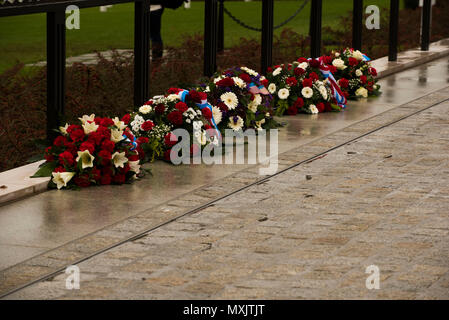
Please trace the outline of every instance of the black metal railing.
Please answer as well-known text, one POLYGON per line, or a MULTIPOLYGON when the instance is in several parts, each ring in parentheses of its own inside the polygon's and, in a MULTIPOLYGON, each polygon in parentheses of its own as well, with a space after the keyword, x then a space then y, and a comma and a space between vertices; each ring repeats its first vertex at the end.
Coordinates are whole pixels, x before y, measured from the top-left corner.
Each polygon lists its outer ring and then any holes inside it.
MULTIPOLYGON (((134 28, 134 105, 140 105, 149 98, 149 40, 150 16, 149 7, 151 0, 35 0, 11 1, 0 0, 0 17, 36 13, 47 13, 47 138, 54 137, 53 129, 58 126, 64 113, 65 87, 65 10, 67 6, 74 5, 83 8, 114 4, 134 2, 135 7, 134 28)), ((217 69, 217 52, 223 50, 225 32, 224 27, 223 4, 224 0, 205 0, 204 45, 204 75, 211 76, 217 69)), ((274 0, 262 0, 261 55, 261 70, 263 74, 271 64, 272 66, 273 38, 274 23, 273 22, 274 0)), ((312 0, 310 19, 311 57, 317 57, 321 55, 322 13, 322 0, 312 0)), ((389 61, 397 61, 398 40, 399 0, 390 0, 389 61)), ((352 46, 356 49, 362 50, 363 12, 363 0, 353 0, 353 33, 352 46)), ((425 0, 422 12, 421 45, 421 50, 429 50, 432 6, 431 0, 425 0)))

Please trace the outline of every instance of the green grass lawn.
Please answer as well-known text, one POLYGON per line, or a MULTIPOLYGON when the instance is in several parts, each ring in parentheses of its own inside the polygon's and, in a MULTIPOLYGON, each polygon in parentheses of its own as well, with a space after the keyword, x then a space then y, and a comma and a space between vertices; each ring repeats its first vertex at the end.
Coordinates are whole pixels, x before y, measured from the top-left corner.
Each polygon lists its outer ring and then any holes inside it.
MULTIPOLYGON (((67 57, 90 52, 116 48, 133 48, 133 4, 115 5, 105 13, 100 13, 98 7, 80 10, 80 30, 67 30, 67 57)), ((0 18, 0 73, 18 61, 27 63, 45 60, 45 25, 46 21, 44 13, 29 15, 0 18)), ((169 46, 175 46, 181 42, 184 34, 203 33, 204 21, 204 2, 192 2, 191 9, 165 10, 163 17, 162 33, 165 44, 169 46)), ((239 1, 226 3, 226 7, 238 18, 250 26, 261 27, 261 1, 247 2, 239 1)), ((323 24, 338 27, 338 18, 343 14, 352 9, 353 0, 323 0, 323 24)), ((237 42, 242 37, 260 37, 260 33, 242 28, 225 15, 225 46, 229 47, 237 42)), ((294 1, 275 0, 275 25, 285 20, 302 4, 302 0, 294 1)), ((286 26, 304 34, 308 32, 310 8, 310 2, 303 11, 286 26)), ((371 0, 369 4, 388 6, 390 0, 371 0)))

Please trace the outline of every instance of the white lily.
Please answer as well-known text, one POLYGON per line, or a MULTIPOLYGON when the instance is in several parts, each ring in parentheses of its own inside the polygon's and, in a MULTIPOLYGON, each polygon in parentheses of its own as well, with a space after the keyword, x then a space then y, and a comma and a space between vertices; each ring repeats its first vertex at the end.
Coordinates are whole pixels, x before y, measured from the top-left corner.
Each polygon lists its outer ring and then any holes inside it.
POLYGON ((115 152, 112 156, 112 161, 116 168, 120 167, 123 168, 125 163, 129 161, 128 160, 125 155, 127 153, 123 152, 119 153, 120 152, 115 152))
POLYGON ((52 175, 53 176, 52 180, 56 185, 58 189, 61 189, 62 187, 66 187, 68 182, 72 179, 75 174, 75 172, 53 172, 52 175))
POLYGON ((87 122, 93 122, 95 118, 95 114, 91 114, 90 116, 86 115, 83 115, 82 118, 78 118, 84 125, 87 122))
POLYGON ((67 122, 64 127, 60 126, 59 128, 60 132, 64 135, 67 135, 67 130, 69 126, 69 125, 67 122))
POLYGON ((123 130, 118 130, 115 129, 111 130, 111 141, 117 143, 124 139, 123 134, 123 130))
POLYGON ((136 173, 137 175, 140 171, 140 165, 138 160, 136 161, 129 161, 130 171, 132 171, 136 173))
POLYGON ((86 135, 96 131, 99 127, 100 126, 94 123, 96 122, 84 122, 84 124, 82 126, 86 135))
POLYGON ((116 117, 112 119, 114 123, 115 126, 120 130, 124 130, 127 126, 126 124, 117 117, 116 117))
POLYGON ((94 156, 90 154, 89 150, 84 150, 86 151, 78 151, 78 156, 76 159, 76 160, 78 163, 81 159, 82 169, 84 169, 89 167, 93 167, 93 161, 95 158, 94 156))

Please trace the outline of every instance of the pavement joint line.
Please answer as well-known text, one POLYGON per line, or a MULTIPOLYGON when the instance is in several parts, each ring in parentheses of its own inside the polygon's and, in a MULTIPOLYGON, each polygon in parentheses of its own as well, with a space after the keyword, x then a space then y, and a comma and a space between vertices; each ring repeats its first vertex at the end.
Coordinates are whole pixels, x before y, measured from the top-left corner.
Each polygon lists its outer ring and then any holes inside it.
MULTIPOLYGON (((81 258, 70 264, 66 264, 57 270, 37 278, 0 295, 0 299, 19 291, 39 282, 44 281, 57 275, 62 273, 68 265, 75 265, 87 260, 109 250, 131 241, 137 240, 162 227, 178 220, 184 217, 201 211, 209 207, 215 203, 244 190, 267 181, 272 178, 303 164, 309 163, 320 158, 333 151, 369 135, 408 118, 421 113, 436 106, 449 101, 449 97, 440 101, 435 102, 428 106, 382 125, 365 133, 335 146, 306 159, 289 166, 271 175, 237 189, 229 193, 219 197, 184 213, 157 225, 126 238, 114 244, 96 251, 81 258)), ((349 127, 353 126, 361 122, 364 122, 412 102, 426 97, 436 92, 446 90, 448 87, 434 91, 430 93, 412 100, 379 114, 353 124, 349 127)), ((344 128, 318 139, 322 139, 344 129, 344 128)), ((91 233, 94 234, 106 228, 106 227, 91 233)), ((132 218, 132 216, 122 220, 123 221, 132 218)), ((147 212, 150 209, 146 209, 141 212, 147 212)), ((4 270, 15 267, 13 266, 4 270)), ((185 193, 188 194, 195 191, 185 193)), ((75 240, 68 243, 77 241, 75 240)), ((26 260, 27 261, 33 258, 26 260)))

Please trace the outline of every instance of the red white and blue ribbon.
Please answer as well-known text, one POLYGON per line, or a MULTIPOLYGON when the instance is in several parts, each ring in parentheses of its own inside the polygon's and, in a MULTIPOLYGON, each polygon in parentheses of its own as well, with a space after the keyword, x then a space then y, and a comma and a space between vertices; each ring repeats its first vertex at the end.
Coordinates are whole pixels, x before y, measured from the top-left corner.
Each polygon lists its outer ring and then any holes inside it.
MULTIPOLYGON (((214 127, 218 138, 221 136, 218 128, 214 119, 212 106, 208 103, 207 99, 205 99, 200 102, 202 103, 196 103, 197 106, 202 110, 205 108, 209 109, 211 113, 212 117, 211 116, 211 121, 214 127)), ((182 89, 178 92, 178 96, 182 102, 185 102, 185 100, 189 93, 189 91, 182 89)))
POLYGON ((324 77, 327 79, 330 85, 331 90, 332 94, 336 101, 338 105, 342 108, 346 108, 347 99, 346 98, 341 90, 341 89, 330 70, 329 67, 324 64, 321 58, 319 59, 320 63, 320 67, 319 68, 324 77))

